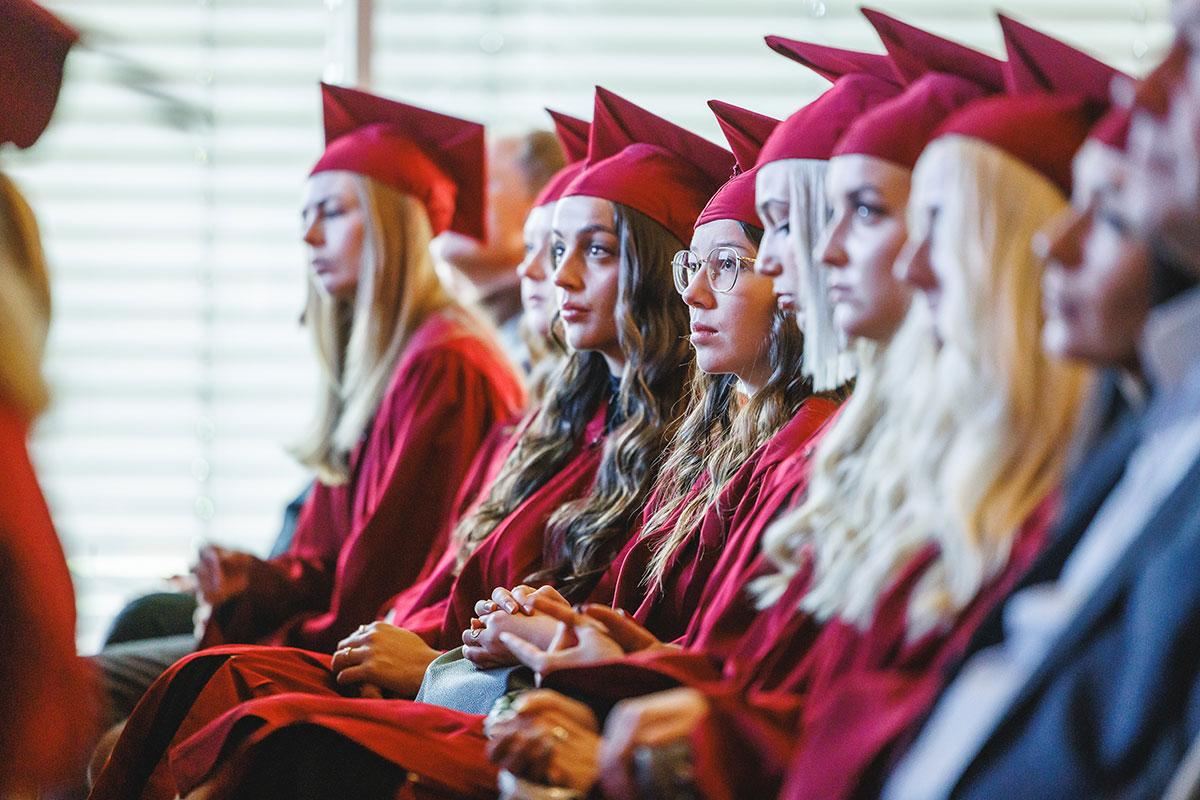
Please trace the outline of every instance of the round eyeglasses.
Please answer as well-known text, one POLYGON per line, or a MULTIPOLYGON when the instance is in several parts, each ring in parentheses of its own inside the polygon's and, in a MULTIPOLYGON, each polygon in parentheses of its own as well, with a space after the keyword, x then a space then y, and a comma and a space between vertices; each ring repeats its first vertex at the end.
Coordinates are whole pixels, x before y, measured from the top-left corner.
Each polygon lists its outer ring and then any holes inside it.
POLYGON ((678 251, 672 259, 673 275, 676 289, 680 294, 684 294, 696 273, 703 267, 710 287, 713 291, 724 293, 731 292, 736 283, 739 273, 752 268, 755 259, 744 256, 731 247, 719 247, 712 250, 702 262, 696 254, 689 250, 678 251))

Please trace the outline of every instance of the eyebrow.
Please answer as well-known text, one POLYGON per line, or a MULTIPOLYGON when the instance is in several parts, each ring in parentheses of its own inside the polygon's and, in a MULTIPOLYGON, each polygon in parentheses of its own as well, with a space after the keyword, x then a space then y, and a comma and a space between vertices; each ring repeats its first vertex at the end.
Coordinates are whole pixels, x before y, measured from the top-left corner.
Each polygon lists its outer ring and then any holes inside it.
POLYGON ((882 195, 881 191, 875 184, 864 184, 847 193, 847 197, 856 198, 864 194, 870 192, 878 195, 882 195))
MULTIPOLYGON (((576 238, 589 235, 597 232, 609 234, 615 236, 616 234, 615 230, 602 224, 596 223, 591 225, 586 226, 575 233, 576 238)), ((567 238, 563 233, 556 229, 552 230, 553 235, 561 239, 567 238)))

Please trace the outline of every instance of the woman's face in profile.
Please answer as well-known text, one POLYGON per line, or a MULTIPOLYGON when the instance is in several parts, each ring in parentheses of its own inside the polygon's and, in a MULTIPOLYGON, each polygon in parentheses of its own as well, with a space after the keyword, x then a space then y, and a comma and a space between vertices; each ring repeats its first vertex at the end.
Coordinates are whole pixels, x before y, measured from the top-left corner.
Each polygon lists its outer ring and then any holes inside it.
POLYGON ((323 289, 333 297, 346 300, 353 299, 357 290, 361 269, 365 231, 365 215, 352 173, 341 171, 324 171, 312 175, 306 183, 302 211, 302 238, 309 247, 311 269, 323 289))

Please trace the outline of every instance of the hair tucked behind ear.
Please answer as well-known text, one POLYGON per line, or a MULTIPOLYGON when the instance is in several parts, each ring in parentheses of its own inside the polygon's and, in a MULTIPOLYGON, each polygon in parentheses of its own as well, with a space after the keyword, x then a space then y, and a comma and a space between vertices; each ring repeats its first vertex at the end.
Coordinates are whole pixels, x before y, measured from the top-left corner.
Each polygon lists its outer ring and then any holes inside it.
POLYGON ((693 371, 693 358, 686 337, 690 322, 686 307, 674 294, 670 259, 683 245, 663 227, 631 208, 614 203, 616 229, 619 237, 621 269, 617 310, 618 338, 626 360, 614 409, 622 423, 608 436, 595 484, 587 496, 559 507, 547 524, 547 566, 529 580, 554 583, 569 600, 585 598, 635 526, 658 475, 664 449, 677 428, 682 396, 693 371))
POLYGON ((49 279, 37 224, 32 211, 12 181, 0 172, 0 395, 30 419, 41 412, 48 402, 48 392, 42 376, 41 365, 51 310, 49 279))

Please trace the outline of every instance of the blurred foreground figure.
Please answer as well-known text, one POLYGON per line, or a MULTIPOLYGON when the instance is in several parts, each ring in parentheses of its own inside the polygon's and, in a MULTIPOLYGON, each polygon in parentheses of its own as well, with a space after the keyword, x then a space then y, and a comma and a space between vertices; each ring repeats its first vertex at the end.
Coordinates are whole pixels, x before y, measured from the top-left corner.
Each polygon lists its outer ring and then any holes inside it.
MULTIPOLYGON (((8 639, 0 664, 0 797, 32 795, 55 786, 78 767, 96 715, 92 680, 75 647, 75 603, 71 581, 60 544, 25 448, 30 425, 47 404, 48 394, 40 370, 50 311, 49 283, 38 230, 32 211, 12 182, 0 172, 0 524, 0 628, 8 639)), ((0 145, 31 146, 45 129, 57 99, 65 57, 77 37, 75 32, 36 5, 22 0, 3 0, 0 9, 0 145)))

